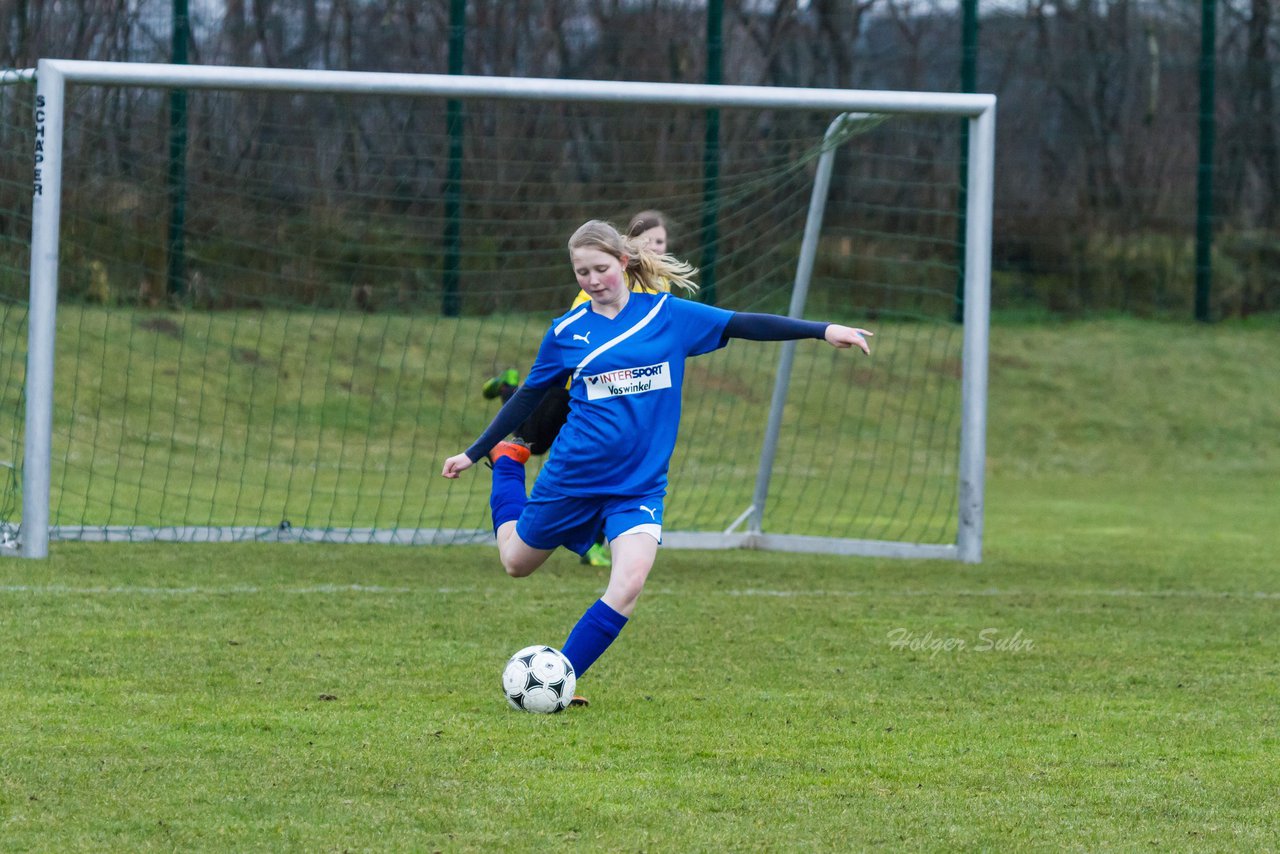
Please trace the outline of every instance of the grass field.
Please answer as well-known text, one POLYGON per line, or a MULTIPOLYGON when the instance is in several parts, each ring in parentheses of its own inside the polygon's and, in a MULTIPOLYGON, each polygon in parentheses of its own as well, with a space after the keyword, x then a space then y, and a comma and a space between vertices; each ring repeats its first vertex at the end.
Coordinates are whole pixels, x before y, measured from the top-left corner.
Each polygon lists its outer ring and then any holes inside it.
POLYGON ((1151 850, 1276 850, 1280 843, 1277 685, 1280 681, 1280 461, 1273 442, 1280 427, 1280 342, 1274 322, 1206 327, 1121 321, 995 327, 986 555, 981 565, 740 553, 663 552, 632 625, 580 685, 592 707, 546 718, 508 711, 497 687, 504 657, 527 642, 557 643, 602 587, 603 575, 561 555, 528 581, 505 579, 488 548, 97 545, 56 544, 46 563, 0 560, 0 850, 521 850, 576 845, 587 850, 1151 850))

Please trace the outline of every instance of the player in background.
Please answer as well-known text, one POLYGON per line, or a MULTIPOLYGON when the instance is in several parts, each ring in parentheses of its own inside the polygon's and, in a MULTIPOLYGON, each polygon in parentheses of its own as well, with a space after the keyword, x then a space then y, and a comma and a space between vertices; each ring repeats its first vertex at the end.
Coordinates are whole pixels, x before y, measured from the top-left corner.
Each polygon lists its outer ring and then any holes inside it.
POLYGON ((659 281, 693 292, 693 267, 669 255, 659 255, 638 240, 624 237, 608 223, 591 220, 577 229, 568 244, 573 272, 590 301, 552 321, 524 385, 505 404, 486 431, 466 450, 445 460, 441 475, 454 479, 486 455, 492 463, 491 511, 502 565, 511 577, 530 576, 560 546, 585 554, 602 529, 611 544, 613 561, 606 590, 575 624, 562 648, 580 679, 619 634, 633 613, 660 546, 668 469, 678 430, 685 359, 720 349, 732 338, 767 341, 818 338, 837 348, 857 347, 869 355, 866 330, 773 315, 732 312, 658 291, 659 281), (530 414, 545 394, 567 382, 573 405, 556 445, 527 496, 524 480, 529 447, 501 440, 530 414), (630 290, 638 279, 642 290, 630 290))
MULTIPOLYGON (((513 433, 513 442, 528 445, 531 455, 541 455, 547 453, 568 417, 570 395, 567 386, 549 390, 539 404, 513 433)), ((658 210, 644 210, 632 217, 627 229, 628 237, 643 241, 658 255, 668 254, 668 225, 666 217, 658 210)), ((512 367, 485 382, 481 394, 487 399, 500 398, 504 404, 514 395, 519 384, 519 372, 512 367)), ((599 538, 581 558, 583 564, 607 568, 611 562, 602 531, 599 538)), ((588 294, 581 290, 571 305, 571 310, 588 301, 588 294)), ((631 290, 642 289, 641 283, 628 281, 631 290)), ((658 290, 668 291, 665 281, 657 283, 658 290)))

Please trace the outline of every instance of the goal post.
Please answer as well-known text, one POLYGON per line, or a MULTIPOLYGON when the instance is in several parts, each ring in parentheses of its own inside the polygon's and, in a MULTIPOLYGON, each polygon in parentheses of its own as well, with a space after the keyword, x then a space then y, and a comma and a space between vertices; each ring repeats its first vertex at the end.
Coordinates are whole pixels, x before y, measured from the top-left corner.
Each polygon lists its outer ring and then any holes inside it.
MULTIPOLYGON (((601 149, 599 134, 633 112, 672 110, 732 109, 751 116, 764 140, 778 140, 783 122, 758 117, 798 113, 835 117, 824 142, 820 133, 798 160, 788 162, 772 150, 761 155, 759 171, 745 171, 736 185, 731 177, 723 179, 744 211, 766 203, 749 194, 769 197, 768 204, 782 205, 799 176, 809 181, 809 203, 795 215, 803 234, 791 234, 789 214, 761 214, 745 222, 743 245, 758 244, 743 251, 742 269, 751 270, 751 259, 764 256, 763 241, 770 240, 769 257, 790 255, 794 269, 786 309, 795 317, 806 313, 806 295, 817 263, 830 268, 825 275, 838 278, 843 269, 871 269, 871 279, 860 288, 863 294, 889 293, 899 277, 907 283, 900 292, 916 294, 908 300, 915 307, 933 299, 933 289, 912 285, 914 275, 924 279, 945 265, 945 249, 933 248, 914 258, 911 249, 894 249, 892 258, 867 259, 848 246, 860 236, 883 242, 893 222, 911 220, 907 185, 881 194, 886 201, 874 209, 875 229, 859 224, 854 214, 845 217, 841 261, 818 258, 834 160, 846 140, 838 130, 870 117, 926 117, 939 123, 968 123, 967 193, 962 196, 949 187, 924 187, 919 195, 937 201, 938 212, 930 211, 925 218, 962 213, 944 210, 948 200, 964 197, 966 234, 963 249, 964 316, 959 354, 953 354, 947 327, 916 313, 894 314, 895 308, 871 308, 900 324, 901 340, 914 342, 896 347, 903 359, 914 358, 923 368, 902 368, 901 375, 912 390, 896 398, 889 386, 895 375, 884 378, 870 372, 823 387, 822 373, 830 374, 830 363, 809 366, 802 411, 840 410, 846 420, 823 421, 817 433, 802 442, 788 421, 794 402, 793 373, 797 350, 794 341, 776 348, 776 362, 767 420, 757 438, 761 449, 753 477, 739 478, 738 468, 699 448, 679 451, 672 478, 673 510, 685 477, 694 486, 723 483, 716 505, 690 513, 688 527, 677 521, 663 536, 672 547, 713 548, 744 547, 847 554, 980 560, 982 545, 988 319, 994 150, 995 96, 967 94, 869 91, 452 76, 40 60, 36 74, 34 149, 35 165, 31 212, 30 272, 23 439, 21 553, 34 558, 46 556, 50 538, 216 541, 266 539, 407 543, 481 542, 491 537, 471 498, 461 506, 435 491, 421 499, 434 510, 414 513, 403 510, 417 498, 409 494, 426 482, 413 473, 435 474, 439 460, 424 455, 439 452, 434 443, 396 435, 414 418, 419 400, 430 397, 432 414, 451 429, 450 443, 462 448, 468 435, 455 412, 455 398, 476 386, 476 379, 513 354, 492 356, 487 344, 492 328, 469 324, 467 318, 423 332, 384 311, 374 329, 365 328, 366 314, 357 314, 356 348, 376 349, 370 386, 383 382, 395 349, 403 344, 418 360, 427 352, 434 368, 445 361, 443 379, 428 375, 416 386, 408 379, 419 366, 402 359, 390 408, 404 416, 391 425, 376 424, 377 441, 365 436, 359 460, 343 445, 335 473, 325 472, 325 443, 317 439, 279 439, 293 424, 300 430, 331 426, 335 408, 352 424, 372 423, 372 417, 354 417, 353 411, 377 405, 372 397, 388 394, 383 386, 370 390, 370 397, 356 399, 354 390, 342 399, 334 386, 359 386, 356 375, 363 350, 342 366, 343 380, 328 375, 314 381, 325 385, 322 401, 314 406, 301 398, 315 391, 307 380, 302 391, 291 388, 282 355, 271 376, 258 370, 266 349, 243 346, 245 339, 303 350, 312 357, 312 344, 291 344, 291 319, 272 321, 264 313, 243 319, 227 306, 199 330, 182 327, 180 334, 219 340, 219 351, 228 350, 239 364, 219 365, 209 387, 226 385, 228 401, 205 401, 206 392, 177 389, 165 404, 174 410, 163 424, 188 417, 186 395, 198 395, 201 426, 194 427, 190 462, 184 457, 179 473, 164 472, 155 483, 131 474, 128 492, 136 493, 140 519, 121 523, 115 510, 99 512, 100 494, 77 496, 78 518, 53 518, 56 407, 55 371, 60 363, 55 341, 59 327, 59 271, 64 168, 63 143, 68 124, 78 120, 67 108, 68 87, 113 87, 122 89, 262 93, 371 98, 454 100, 485 103, 603 105, 616 110, 603 119, 585 121, 581 135, 567 134, 561 146, 568 151, 565 169, 531 191, 527 181, 546 164, 536 162, 511 165, 504 154, 491 160, 492 171, 522 175, 506 192, 531 195, 530 210, 555 209, 556 216, 573 217, 603 206, 616 217, 617 201, 581 198, 573 205, 547 200, 569 172, 607 172, 608 154, 593 163, 591 153, 601 149), (219 427, 225 429, 233 409, 251 413, 259 421, 219 437, 223 445, 244 440, 245 449, 228 448, 232 455, 261 465, 265 473, 236 468, 235 500, 257 501, 251 509, 195 507, 205 500, 223 501, 219 486, 200 483, 206 470, 222 476, 234 466, 203 459, 202 442, 219 427), (891 457, 879 469, 874 460, 824 460, 824 442, 846 450, 854 439, 839 426, 852 419, 865 424, 870 443, 891 457), (273 383, 277 393, 289 394, 288 412, 263 413, 257 395, 273 383), (839 478, 847 470, 852 480, 867 471, 886 493, 877 498, 858 493, 839 478), (857 392, 903 425, 882 431, 873 426, 875 412, 856 410, 857 392), (850 525, 807 524, 811 507, 829 504, 834 515, 850 525), (789 480, 778 488, 776 475, 783 436, 792 436, 787 465, 789 480), (828 502, 812 490, 835 474, 831 490, 848 497, 847 503, 828 502), (303 491, 318 507, 301 511, 303 523, 292 525, 288 519, 303 491), (402 454, 393 465, 382 466, 377 454, 389 442, 402 454), (904 507, 922 517, 952 519, 949 523, 903 521, 898 514, 904 507), (929 486, 918 494, 893 491, 908 481, 928 481, 929 486), (774 526, 773 508, 788 508, 793 521, 774 526), (958 421, 933 416, 928 408, 957 409, 958 421), (249 401, 235 398, 240 376, 247 376, 249 401), (939 531, 946 541, 923 541, 917 530, 939 531), (858 536, 853 520, 870 520, 863 526, 871 536, 858 536), (328 481, 356 477, 356 486, 332 485, 328 481), (959 384, 958 395, 946 385, 954 369, 959 384), (185 489, 202 498, 174 499, 185 489), (906 531, 905 540, 893 537, 895 531, 906 531), (156 508, 151 509, 149 493, 155 493, 156 508), (187 513, 172 508, 175 504, 185 504, 187 513), (469 355, 479 364, 464 365, 469 355), (741 500, 735 511, 724 509, 741 500), (399 443, 410 442, 406 452, 399 443)), ((719 374, 707 374, 708 404, 691 407, 708 431, 742 423, 751 410, 753 390, 737 388, 719 374)), ((541 305, 532 315, 505 314, 498 306, 499 330, 509 350, 521 339, 520 354, 536 345, 537 327, 555 314, 541 305)), ((776 311, 771 268, 765 276, 756 261, 756 273, 745 273, 733 308, 776 311)), ((914 165, 890 146, 865 155, 870 173, 861 179, 882 189, 898 174, 909 174, 914 165)), ((655 182, 635 184, 646 191, 634 193, 637 204, 691 209, 693 204, 678 191, 658 193, 655 182)), ((111 321, 84 310, 78 318, 79 328, 107 353, 111 321)), ((344 335, 344 316, 340 311, 306 323, 308 341, 317 343, 325 334, 344 335)), ((526 249, 486 251, 476 250, 477 278, 502 266, 501 258, 511 257, 518 266, 526 249), (499 257, 479 260, 481 252, 499 257)), ((150 439, 135 437, 134 467, 158 471, 165 465, 150 439)), ((831 287, 823 309, 843 314, 868 305, 869 297, 852 298, 831 287)), ((125 384, 143 384, 178 371, 174 386, 182 385, 181 367, 159 369, 148 363, 146 378, 125 372, 125 384)), ((295 262, 308 271, 293 273, 294 262, 276 261, 279 276, 310 280, 323 277, 304 261, 295 262)), ((644 131, 678 148, 678 138, 657 120, 644 131)), ((547 294, 546 306, 567 305, 572 290, 563 285, 558 293, 547 294)), ((893 334, 885 332, 872 346, 895 352, 893 334)), ((196 349, 182 339, 174 347, 179 363, 196 349)), ((395 199, 369 202, 380 209, 420 203, 395 199)), ((502 223, 487 223, 493 245, 501 245, 502 223)), ((131 419, 133 397, 119 402, 122 422, 131 419)), ((410 274, 389 265, 377 268, 380 275, 406 277, 410 274)), ((404 182, 433 166, 406 166, 404 182)), ((270 139, 287 138, 292 129, 278 128, 270 139)), ((356 301, 369 285, 359 284, 350 290, 356 301)), ((492 313, 498 297, 485 297, 486 310, 492 313)), ((89 470, 84 479, 101 481, 106 476, 89 470)), ((272 247, 273 236, 266 236, 259 255, 272 247)), ((593 176, 595 191, 612 186, 593 176)), ((157 342, 151 351, 169 353, 165 342, 157 342)), ((97 431, 84 453, 100 445, 97 431)), ((857 200, 857 189, 843 192, 842 198, 857 200)), ((544 258, 530 254, 537 271, 544 258)), ((900 294, 890 300, 894 305, 905 304, 900 294)), ((545 261, 546 269, 564 261, 545 261)), ((689 255, 682 244, 675 254, 689 255)), ((668 516, 684 522, 678 511, 668 516)), ((433 155, 415 155, 429 162, 433 155)), ((571 123, 577 114, 565 112, 571 123)), ((88 415, 71 420, 93 420, 88 415)))
MULTIPOLYGON (((894 557, 957 557, 969 563, 981 560, 985 453, 986 377, 987 373, 991 194, 992 184, 991 159, 994 137, 972 143, 969 162, 980 164, 970 170, 969 179, 986 197, 968 202, 969 211, 977 216, 968 225, 965 247, 965 325, 962 400, 964 412, 961 424, 958 482, 960 515, 955 545, 937 545, 846 539, 811 542, 799 537, 768 537, 764 530, 764 515, 797 341, 783 343, 753 498, 749 513, 753 541, 763 547, 787 551, 808 551, 894 557)), ((829 190, 836 147, 830 143, 847 123, 868 119, 867 113, 837 115, 825 135, 823 152, 818 161, 788 314, 800 318, 804 312, 829 190)), ((973 121, 990 134, 992 113, 984 112, 973 121)))

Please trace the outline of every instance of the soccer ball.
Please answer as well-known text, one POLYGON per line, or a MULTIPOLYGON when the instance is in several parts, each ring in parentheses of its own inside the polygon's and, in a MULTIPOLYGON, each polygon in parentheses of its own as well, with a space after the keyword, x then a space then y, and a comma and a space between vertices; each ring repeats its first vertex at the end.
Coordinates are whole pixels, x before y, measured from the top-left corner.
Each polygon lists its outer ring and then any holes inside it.
POLYGON ((502 675, 503 690, 509 704, 514 709, 543 714, 560 712, 569 705, 574 695, 576 677, 572 663, 558 650, 546 645, 534 645, 519 650, 508 660, 502 675))

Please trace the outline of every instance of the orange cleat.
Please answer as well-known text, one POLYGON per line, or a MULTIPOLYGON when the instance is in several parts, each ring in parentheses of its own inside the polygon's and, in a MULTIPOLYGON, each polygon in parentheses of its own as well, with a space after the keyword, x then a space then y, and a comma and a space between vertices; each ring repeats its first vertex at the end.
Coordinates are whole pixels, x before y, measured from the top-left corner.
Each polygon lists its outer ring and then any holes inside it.
POLYGON ((491 463, 502 457, 508 457, 523 465, 527 462, 530 456, 530 448, 521 441, 501 441, 487 455, 491 463))

